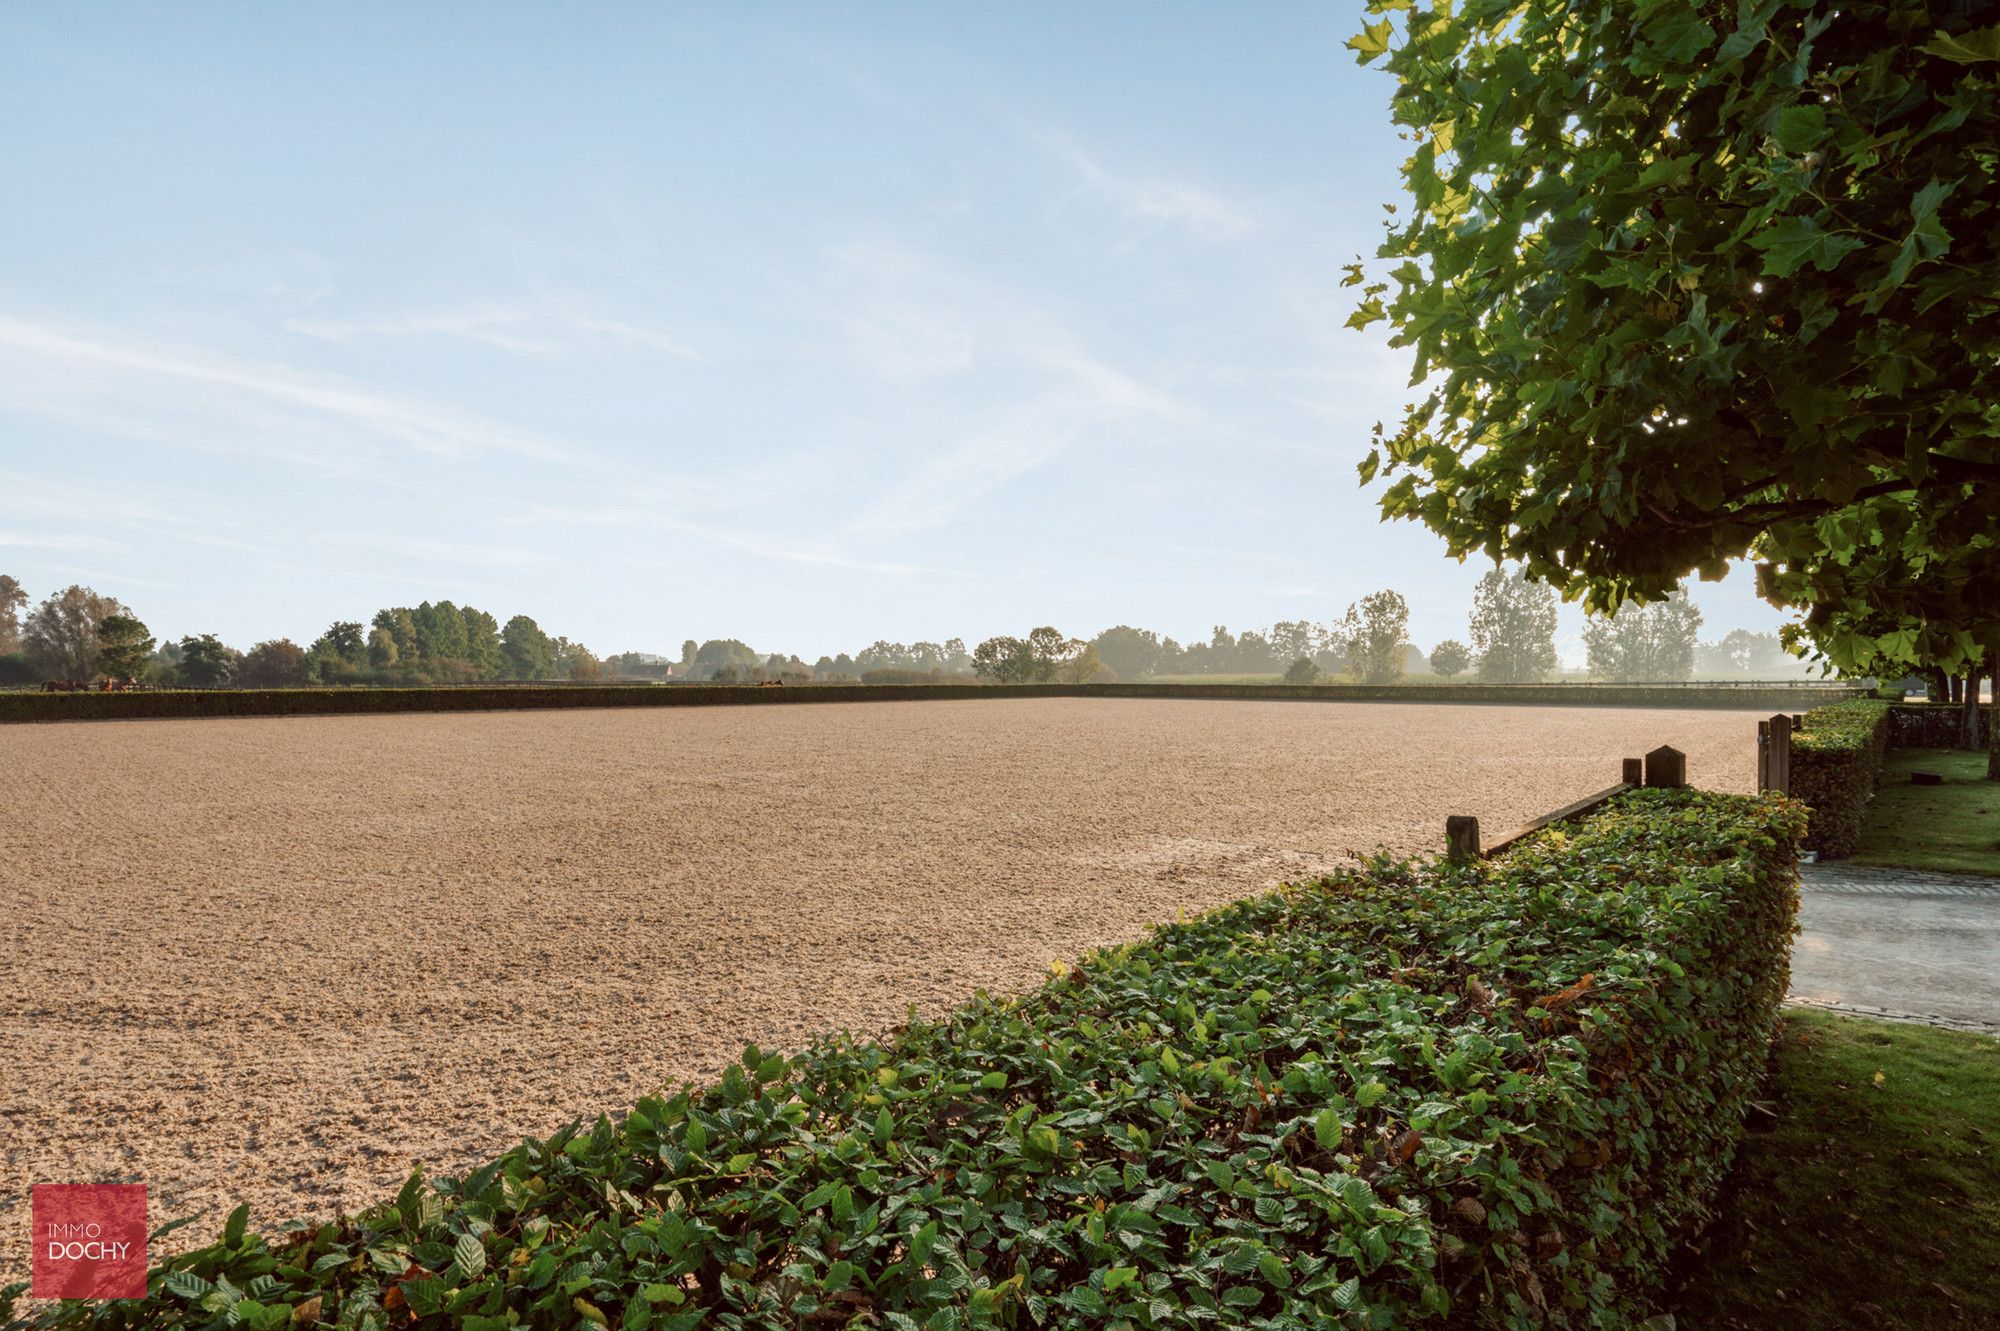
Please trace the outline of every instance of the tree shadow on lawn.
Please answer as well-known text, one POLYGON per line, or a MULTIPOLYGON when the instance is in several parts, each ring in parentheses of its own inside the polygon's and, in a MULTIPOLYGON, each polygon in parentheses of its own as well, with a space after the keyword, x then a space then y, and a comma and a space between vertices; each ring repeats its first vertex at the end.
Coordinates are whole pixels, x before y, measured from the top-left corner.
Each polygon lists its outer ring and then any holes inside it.
POLYGON ((1771 1098, 1776 1117, 1754 1116, 1714 1223, 1688 1257, 1674 1302, 1682 1331, 1730 1328, 2000 1328, 2000 1039, 1806 1010, 1787 1012, 1773 1051, 1771 1098))

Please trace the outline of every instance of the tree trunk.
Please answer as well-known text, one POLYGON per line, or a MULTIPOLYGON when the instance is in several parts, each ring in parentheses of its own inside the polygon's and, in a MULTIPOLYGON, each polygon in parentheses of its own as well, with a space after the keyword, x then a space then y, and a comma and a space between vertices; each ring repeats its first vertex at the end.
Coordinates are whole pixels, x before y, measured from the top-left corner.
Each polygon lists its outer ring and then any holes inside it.
POLYGON ((1971 751, 1977 751, 1979 747, 1979 700, 1981 680, 1981 669, 1975 664, 1967 670, 1964 680, 1964 689, 1961 710, 1961 725, 1960 748, 1971 751))
POLYGON ((1949 703, 1950 687, 1949 678, 1942 668, 1933 666, 1925 670, 1927 700, 1932 703, 1949 703))
POLYGON ((1947 701, 1953 704, 1962 704, 1963 685, 1961 677, 1952 674, 1949 678, 1949 685, 1947 701))
POLYGON ((1988 713, 1988 780, 2000 782, 2000 648, 1989 649, 1988 664, 1988 674, 1994 680, 1993 701, 1988 713))

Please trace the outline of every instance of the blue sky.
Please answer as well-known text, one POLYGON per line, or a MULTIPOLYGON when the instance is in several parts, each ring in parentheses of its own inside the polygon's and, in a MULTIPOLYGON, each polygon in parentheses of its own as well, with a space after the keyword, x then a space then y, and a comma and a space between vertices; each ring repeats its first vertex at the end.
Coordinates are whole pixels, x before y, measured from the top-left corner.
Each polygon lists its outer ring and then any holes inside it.
MULTIPOLYGON (((1461 636, 1478 566, 1453 563, 1421 528, 1381 525, 1353 473, 1372 422, 1398 410, 1408 361, 1350 329, 1338 266, 1376 245, 1401 153, 1386 114, 1387 82, 1342 51, 1357 7, 1343 4, 1008 6, 85 6, 20 3, 0 14, 0 566, 38 595, 77 580, 129 601, 161 637, 212 630, 240 646, 431 598, 523 613, 606 654, 723 635, 812 657, 869 643, 1138 623, 1185 639, 1292 618, 1327 619, 1384 585, 1408 596, 1418 643, 1461 636)), ((1740 574, 1696 591, 1709 635, 1780 622, 1740 574)))

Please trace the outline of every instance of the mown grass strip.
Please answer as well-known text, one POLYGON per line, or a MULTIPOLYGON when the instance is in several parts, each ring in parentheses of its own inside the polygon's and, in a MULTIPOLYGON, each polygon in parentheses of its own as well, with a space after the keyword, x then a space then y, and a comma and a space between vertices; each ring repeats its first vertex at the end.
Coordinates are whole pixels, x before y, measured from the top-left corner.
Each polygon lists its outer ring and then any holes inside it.
POLYGON ((887 1041, 833 1036, 792 1057, 750 1048, 716 1085, 642 1100, 629 1116, 527 1143, 462 1180, 412 1177, 397 1198, 359 1217, 265 1239, 234 1214, 220 1241, 157 1268, 144 1301, 63 1306, 39 1322, 49 1328, 513 1327, 734 1328, 870 1325, 902 1331, 988 1326, 1279 1327, 1630 1325, 1659 1305, 1674 1245, 1704 1222, 1733 1156, 1786 985, 1803 810, 1789 801, 1650 789, 1626 795, 1583 825, 1544 830, 1495 864, 1377 863, 1260 897, 1095 954, 1024 998, 983 996, 941 1021, 916 1021, 887 1041))
POLYGON ((1676 1300, 1683 1325, 1720 1331, 1792 1327, 1829 1331, 1930 1331, 1934 1328, 1992 1326, 2000 1303, 2000 1042, 1985 1036, 1792 1009, 1774 1048, 1770 1115, 1756 1118, 1741 1163, 1725 1195, 1720 1219, 1691 1260, 1676 1300))

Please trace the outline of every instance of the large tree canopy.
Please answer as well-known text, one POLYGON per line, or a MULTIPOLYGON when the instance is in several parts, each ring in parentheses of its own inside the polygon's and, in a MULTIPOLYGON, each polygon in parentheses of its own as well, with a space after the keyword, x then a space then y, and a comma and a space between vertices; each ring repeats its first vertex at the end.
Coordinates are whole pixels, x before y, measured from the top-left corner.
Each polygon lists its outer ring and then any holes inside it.
POLYGON ((1413 207, 1392 221, 1380 256, 1394 262, 1387 281, 1367 284, 1354 325, 1388 319, 1396 345, 1413 349, 1421 398, 1362 464, 1363 480, 1387 474, 1383 511, 1436 529, 1455 553, 1514 559, 1599 610, 1666 596, 1688 571, 1716 578, 1734 556, 1760 560, 1767 596, 1818 611, 1808 628, 1820 649, 1850 668, 1899 659, 1960 663, 2000 627, 2000 191, 2000 27, 1996 0, 1571 0, 1567 2, 1370 0, 1371 21, 1351 45, 1397 77, 1393 114, 1414 146, 1403 172, 1413 207))

